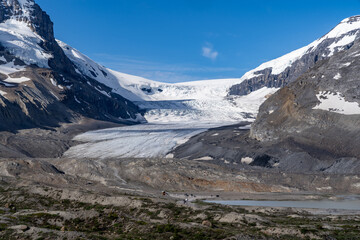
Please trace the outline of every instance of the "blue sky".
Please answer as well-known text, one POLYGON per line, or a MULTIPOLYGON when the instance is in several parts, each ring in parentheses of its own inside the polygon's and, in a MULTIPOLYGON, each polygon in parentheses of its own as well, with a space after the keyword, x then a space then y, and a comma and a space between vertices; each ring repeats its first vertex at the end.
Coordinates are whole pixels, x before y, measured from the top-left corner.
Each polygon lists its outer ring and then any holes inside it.
POLYGON ((51 17, 55 24, 55 36, 105 66, 123 72, 166 82, 174 82, 222 78, 237 78, 264 62, 306 45, 325 34, 343 19, 350 16, 360 14, 360 0, 246 0, 145 0, 35 0, 51 17))

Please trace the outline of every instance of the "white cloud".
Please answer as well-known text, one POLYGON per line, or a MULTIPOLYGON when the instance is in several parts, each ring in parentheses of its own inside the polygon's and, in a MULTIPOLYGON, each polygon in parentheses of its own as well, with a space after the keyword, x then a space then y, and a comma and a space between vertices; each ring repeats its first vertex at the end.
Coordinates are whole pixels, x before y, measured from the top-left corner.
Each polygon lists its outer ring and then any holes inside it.
POLYGON ((202 56, 203 56, 210 59, 214 61, 214 59, 215 61, 218 55, 218 52, 214 50, 212 45, 211 44, 207 44, 207 46, 204 46, 202 49, 202 56))

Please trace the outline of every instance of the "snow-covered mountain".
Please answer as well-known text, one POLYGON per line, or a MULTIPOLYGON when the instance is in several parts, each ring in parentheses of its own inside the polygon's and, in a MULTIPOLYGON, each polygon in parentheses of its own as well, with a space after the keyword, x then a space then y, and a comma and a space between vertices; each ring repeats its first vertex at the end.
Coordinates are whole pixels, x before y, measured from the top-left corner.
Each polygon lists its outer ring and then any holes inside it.
POLYGON ((263 87, 276 88, 282 87, 296 80, 300 75, 304 73, 316 64, 320 60, 326 59, 343 50, 348 49, 353 45, 354 41, 360 37, 360 16, 354 16, 345 19, 341 22, 327 34, 304 47, 296 50, 290 53, 268 62, 262 64, 258 67, 250 71, 243 76, 241 83, 232 86, 229 93, 231 95, 246 95, 263 87))
POLYGON ((7 122, 3 128, 12 124, 12 119, 18 119, 19 123, 32 122, 29 126, 46 125, 43 119, 54 119, 54 123, 70 121, 76 115, 116 122, 126 121, 143 122, 140 112, 145 113, 145 118, 151 122, 215 122, 223 124, 242 121, 254 121, 260 104, 269 96, 285 84, 292 81, 315 63, 351 46, 358 37, 360 22, 360 17, 352 17, 344 20, 328 34, 308 46, 262 65, 239 78, 198 81, 172 84, 159 82, 111 70, 100 65, 70 46, 54 38, 53 25, 48 15, 32 0, 1 0, 0 11, 0 41, 2 48, 0 56, 0 99, 3 109, 0 113, 7 122), (8 118, 7 110, 20 116, 8 118), (50 111, 52 118, 47 117, 50 111), (53 107, 60 103, 61 107, 53 107))
POLYGON ((273 92, 277 89, 262 89, 249 96, 241 97, 228 97, 228 92, 231 86, 241 82, 241 79, 224 79, 172 84, 158 82, 108 69, 96 63, 75 49, 54 38, 53 25, 48 15, 32 0, 2 0, 0 6, 0 41, 2 48, 0 55, 0 95, 1 107, 0 112, 2 119, 1 130, 38 126, 56 126, 61 122, 71 122, 73 118, 81 116, 102 120, 118 122, 130 121, 135 122, 145 122, 144 118, 139 115, 146 111, 145 117, 151 122, 190 122, 199 121, 225 124, 243 120, 254 120, 258 108, 268 94, 273 92))
POLYGON ((47 14, 32 0, 0 0, 0 7, 0 130, 15 130, 34 127, 56 127, 61 123, 74 122, 83 117, 120 123, 129 122, 143 122, 144 120, 138 107, 130 101, 116 93, 112 93, 110 88, 99 82, 75 71, 74 65, 55 40, 53 32, 53 24, 47 14))
POLYGON ((245 120, 252 121, 255 117, 261 103, 266 100, 265 96, 269 96, 281 87, 293 81, 303 73, 321 60, 326 59, 339 52, 352 46, 353 42, 360 36, 360 17, 356 16, 345 19, 327 34, 305 47, 294 51, 279 58, 263 64, 239 78, 235 79, 225 79, 189 82, 170 84, 158 82, 110 70, 96 63, 75 49, 59 41, 58 42, 68 57, 72 60, 78 71, 110 87, 115 92, 130 100, 135 101, 139 106, 147 111, 146 118, 152 122, 194 121, 229 122, 245 120))
MULTIPOLYGON (((114 139, 110 147, 108 140, 109 136, 106 132, 96 140, 97 148, 92 145, 92 149, 99 154, 106 155, 98 148, 108 152, 117 152, 123 156, 127 156, 131 145, 138 156, 144 156, 138 145, 151 141, 158 146, 157 150, 154 145, 149 145, 147 151, 156 151, 153 156, 164 155, 176 145, 183 142, 194 134, 204 131, 208 128, 243 121, 254 121, 258 113, 259 107, 269 96, 270 100, 261 107, 259 117, 252 130, 252 136, 259 140, 281 137, 282 132, 296 133, 302 125, 294 125, 292 120, 313 126, 312 122, 322 118, 305 118, 313 114, 335 120, 324 124, 331 124, 338 119, 338 113, 350 113, 348 117, 339 117, 345 127, 338 126, 334 131, 357 127, 359 122, 353 111, 359 112, 357 85, 351 85, 357 73, 356 58, 342 61, 331 60, 349 51, 358 56, 354 43, 359 39, 360 17, 353 17, 346 19, 326 35, 305 47, 262 65, 239 78, 197 81, 172 84, 159 82, 111 70, 98 64, 77 50, 54 38, 53 25, 48 15, 32 0, 0 0, 0 131, 18 130, 25 128, 41 127, 45 128, 58 126, 62 123, 75 122, 82 118, 88 118, 119 123, 143 123, 147 120, 151 123, 160 123, 164 125, 148 125, 124 128, 116 133, 110 133, 114 139), (295 96, 280 92, 271 97, 279 88, 292 82, 310 68, 320 72, 316 67, 321 64, 330 68, 347 70, 353 74, 347 78, 347 83, 339 84, 346 72, 326 71, 320 75, 315 72, 311 78, 306 79, 306 87, 299 79, 300 88, 294 90, 295 96), (332 89, 314 84, 323 74, 326 78, 318 82, 325 83, 331 77, 332 89), (278 113, 279 125, 274 128, 273 117, 274 111, 278 113), (288 112, 294 106, 302 106, 301 110, 295 109, 289 116, 288 112), (324 109, 330 110, 331 114, 321 114, 324 109), (330 106, 334 101, 338 104, 335 109, 330 106), (119 148, 120 141, 125 147, 119 148), (304 109, 310 114, 302 114, 304 109), (293 101, 296 96, 300 101, 293 101), (170 142, 168 137, 176 140, 170 142), (288 122, 289 126, 281 125, 288 122), (153 133, 149 135, 146 129, 153 133), (270 129, 277 129, 275 133, 270 129), (101 143, 101 139, 107 140, 101 143)), ((94 152, 83 153, 89 146, 79 146, 80 155, 94 156, 94 152)), ((344 149, 352 145, 348 141, 344 149)), ((356 151, 353 156, 359 156, 356 151)))
POLYGON ((58 40, 57 41, 68 57, 75 65, 78 72, 96 80, 112 88, 112 91, 121 95, 132 101, 154 101, 175 100, 198 99, 206 99, 221 98, 227 95, 228 88, 236 83, 240 83, 240 79, 226 79, 188 82, 172 84, 154 81, 140 77, 135 76, 115 71, 112 70, 100 65, 88 57, 77 50, 58 40))
POLYGON ((223 79, 176 83, 174 84, 159 82, 111 70, 98 64, 82 53, 59 40, 57 41, 64 51, 68 58, 72 60, 76 68, 76 71, 105 85, 112 88, 112 92, 116 93, 134 102, 147 111, 145 116, 148 121, 153 122, 172 122, 197 121, 230 123, 236 121, 249 120, 253 120, 260 104, 264 101, 266 96, 276 91, 276 89, 261 89, 248 96, 240 97, 227 97, 230 87, 242 81, 241 79, 223 79))
POLYGON ((321 62, 287 86, 277 92, 261 105, 257 120, 252 124, 250 136, 265 145, 272 147, 272 151, 280 153, 280 148, 285 151, 281 156, 277 156, 280 161, 280 167, 297 166, 299 162, 316 163, 316 159, 334 164, 332 166, 320 165, 321 171, 344 169, 351 171, 352 161, 358 162, 360 158, 360 81, 359 77, 360 61, 360 39, 355 41, 351 48, 334 55, 327 60, 321 62), (295 156, 300 152, 304 157, 295 156), (285 156, 293 153, 297 153, 290 157, 285 156), (281 159, 289 159, 284 161, 281 159))

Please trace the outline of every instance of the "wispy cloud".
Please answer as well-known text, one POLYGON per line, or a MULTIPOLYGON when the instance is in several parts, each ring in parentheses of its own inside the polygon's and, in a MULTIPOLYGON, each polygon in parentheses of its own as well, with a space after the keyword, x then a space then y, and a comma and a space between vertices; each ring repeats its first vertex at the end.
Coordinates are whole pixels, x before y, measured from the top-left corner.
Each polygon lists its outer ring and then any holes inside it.
POLYGON ((208 43, 206 45, 202 47, 202 56, 203 56, 212 60, 215 61, 218 55, 218 52, 214 50, 212 44, 208 43))
POLYGON ((154 80, 166 82, 178 82, 199 80, 217 78, 222 78, 226 76, 236 77, 240 77, 239 70, 241 71, 241 69, 229 67, 208 67, 186 64, 171 64, 148 61, 122 56, 103 54, 95 54, 94 59, 106 67, 122 72, 135 75, 140 76, 154 80))

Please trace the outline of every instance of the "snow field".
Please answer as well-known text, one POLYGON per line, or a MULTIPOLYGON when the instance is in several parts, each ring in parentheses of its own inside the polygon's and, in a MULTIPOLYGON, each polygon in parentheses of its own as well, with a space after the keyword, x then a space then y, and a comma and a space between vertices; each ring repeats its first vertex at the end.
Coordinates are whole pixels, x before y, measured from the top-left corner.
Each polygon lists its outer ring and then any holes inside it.
POLYGON ((0 37, 2 45, 10 51, 10 53, 24 61, 28 65, 32 64, 36 64, 40 67, 48 68, 48 60, 53 57, 51 54, 47 53, 40 47, 39 43, 44 40, 40 36, 33 32, 29 26, 26 22, 22 22, 15 19, 10 19, 0 24, 0 37))

